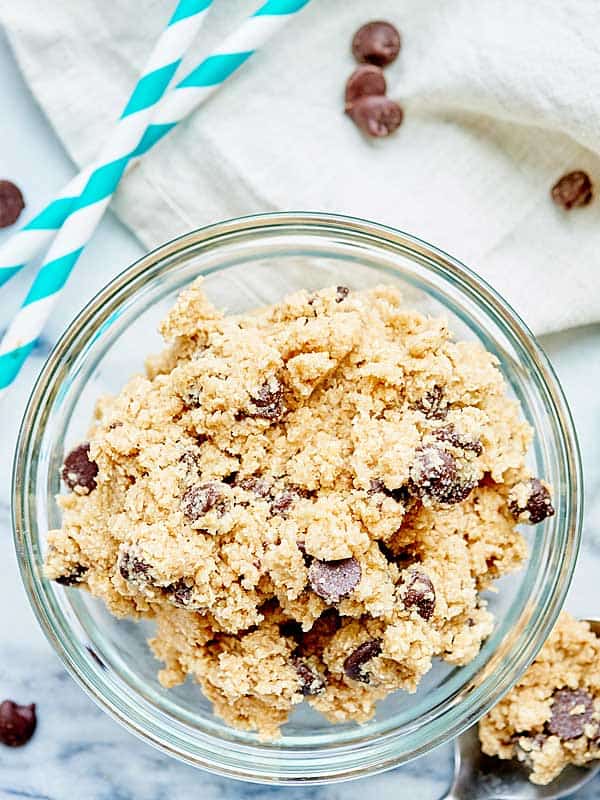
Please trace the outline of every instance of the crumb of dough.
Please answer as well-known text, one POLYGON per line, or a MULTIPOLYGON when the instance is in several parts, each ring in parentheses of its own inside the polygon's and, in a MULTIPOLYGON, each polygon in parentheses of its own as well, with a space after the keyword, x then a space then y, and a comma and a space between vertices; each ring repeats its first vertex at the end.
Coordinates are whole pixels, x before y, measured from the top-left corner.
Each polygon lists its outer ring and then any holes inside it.
POLYGON ((399 689, 413 692, 436 658, 461 666, 475 657, 494 623, 480 592, 502 575, 521 566, 527 554, 517 523, 550 514, 551 503, 524 465, 532 434, 515 401, 509 398, 495 359, 477 343, 454 341, 443 319, 427 317, 405 306, 397 289, 388 286, 352 293, 344 287, 297 293, 277 304, 242 316, 224 316, 209 303, 199 280, 182 293, 160 328, 169 348, 149 360, 146 375, 132 377, 118 395, 100 398, 88 439, 68 461, 68 491, 59 497, 63 527, 50 533, 45 569, 49 578, 84 589, 103 600, 115 616, 154 618, 157 631, 149 646, 164 665, 159 679, 168 688, 193 675, 219 715, 234 726, 258 731, 261 738, 275 738, 295 705, 305 700, 333 721, 367 721, 381 698, 399 689))
POLYGON ((600 758, 600 639, 590 628, 589 622, 575 620, 568 612, 562 612, 556 625, 538 656, 511 692, 480 721, 479 736, 484 753, 504 759, 518 759, 530 769, 530 780, 537 784, 549 784, 569 764, 581 766, 600 758))

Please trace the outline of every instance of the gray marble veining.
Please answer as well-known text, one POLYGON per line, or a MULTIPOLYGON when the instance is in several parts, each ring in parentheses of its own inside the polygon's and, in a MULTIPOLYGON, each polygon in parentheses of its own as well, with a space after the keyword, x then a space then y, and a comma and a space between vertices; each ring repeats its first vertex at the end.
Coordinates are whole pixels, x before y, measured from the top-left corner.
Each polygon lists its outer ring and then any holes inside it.
MULTIPOLYGON (((108 217, 78 267, 44 336, 0 417, 0 696, 38 704, 39 726, 32 743, 20 750, 0 749, 0 798, 27 798, 34 800, 174 800, 199 797, 203 800, 354 800, 396 800, 408 797, 418 800, 432 800, 442 794, 451 777, 451 747, 447 745, 420 759, 386 774, 346 784, 317 787, 279 788, 254 785, 219 778, 179 763, 135 738, 101 711, 70 678, 44 638, 33 617, 20 582, 12 545, 9 511, 11 461, 20 420, 32 382, 58 334, 83 305, 107 281, 142 252, 139 246, 115 220, 108 217)), ((600 614, 600 597, 597 586, 600 567, 600 326, 552 336, 544 342, 563 382, 573 410, 584 456, 587 505, 584 545, 567 606, 577 615, 600 614)), ((22 83, 0 32, 0 68, 4 113, 0 115, 0 174, 16 181, 24 188, 29 208, 35 209, 72 175, 72 168, 22 83)), ((8 293, 0 292, 0 332, 25 287, 27 276, 22 274, 8 293)), ((600 780, 596 780, 576 796, 581 800, 600 800, 600 780)))

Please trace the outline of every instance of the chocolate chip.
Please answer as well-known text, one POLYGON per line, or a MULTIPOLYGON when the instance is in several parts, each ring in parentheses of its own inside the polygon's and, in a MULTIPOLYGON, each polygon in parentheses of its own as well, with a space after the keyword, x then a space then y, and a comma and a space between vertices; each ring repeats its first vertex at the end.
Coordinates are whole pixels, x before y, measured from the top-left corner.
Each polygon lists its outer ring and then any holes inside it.
POLYGON ((89 459, 90 443, 83 443, 75 448, 66 456, 62 471, 62 478, 69 489, 87 494, 96 488, 96 477, 98 473, 98 466, 95 461, 89 459))
POLYGON ((250 476, 236 481, 236 485, 248 492, 251 492, 262 498, 265 498, 269 496, 271 490, 271 486, 270 482, 257 476, 250 476))
POLYGON ((376 95, 385 95, 386 89, 386 83, 384 75, 381 69, 374 65, 366 64, 358 67, 351 75, 346 83, 345 94, 345 102, 347 111, 356 101, 365 96, 376 95))
POLYGON ((348 287, 340 285, 336 287, 336 291, 335 302, 339 304, 346 299, 350 291, 348 287))
POLYGON ((369 673, 365 668, 368 663, 374 658, 380 655, 382 643, 381 639, 372 639, 363 643, 346 658, 343 665, 345 674, 352 679, 365 683, 370 683, 370 678, 369 673))
POLYGON ((427 419, 443 419, 447 416, 448 410, 448 404, 444 402, 444 393, 441 385, 435 384, 432 389, 427 391, 420 401, 416 404, 418 409, 424 414, 427 419))
POLYGON ((382 479, 378 478, 370 479, 370 488, 366 491, 369 496, 377 494, 383 494, 393 499, 397 502, 407 503, 411 497, 407 487, 403 486, 390 490, 385 485, 382 479))
POLYGON ((432 582, 428 575, 418 570, 411 570, 401 589, 401 595, 405 608, 415 608, 418 614, 426 621, 430 619, 433 614, 435 608, 436 598, 435 590, 432 582))
POLYGON ((367 135, 377 138, 385 137, 391 134, 401 125, 403 118, 403 111, 400 105, 385 96, 371 95, 360 98, 346 111, 355 124, 367 135))
POLYGON ((577 170, 569 173, 562 176, 552 188, 551 193, 552 198, 556 204, 567 210, 573 208, 587 205, 593 199, 593 187, 589 177, 585 172, 577 170))
POLYGON ((583 735, 585 726, 591 722, 594 710, 593 698, 589 692, 581 689, 562 688, 554 692, 551 710, 551 717, 548 723, 548 730, 563 740, 570 740, 583 735))
POLYGON ((181 503, 183 512, 187 519, 192 522, 196 522, 203 516, 213 509, 216 508, 219 513, 224 513, 223 493, 221 484, 217 482, 212 482, 197 486, 193 486, 184 493, 181 503))
POLYGON ((88 568, 78 563, 69 573, 57 577, 53 580, 58 583, 65 586, 72 586, 82 582, 85 578, 88 571, 88 568))
POLYGON ((532 478, 526 485, 526 490, 522 493, 526 493, 526 502, 522 505, 521 492, 522 484, 515 486, 509 497, 509 509, 515 518, 524 523, 533 524, 537 524, 545 519, 554 515, 555 511, 551 501, 551 497, 548 490, 538 478, 532 478))
POLYGON ((296 670, 299 680, 301 693, 305 696, 322 694, 325 690, 325 683, 323 677, 314 671, 303 661, 295 657, 292 662, 296 670))
POLYGON ((287 409, 283 401, 283 388, 277 377, 271 377, 251 396, 252 406, 248 412, 249 416, 261 418, 276 422, 280 420, 285 414, 287 409))
POLYGON ((171 603, 179 607, 186 608, 190 606, 192 599, 192 587, 187 585, 185 578, 180 578, 175 582, 167 586, 165 590, 169 596, 169 599, 171 603))
POLYGON ((308 575, 310 587, 318 595, 330 603, 336 603, 351 593, 356 587, 360 581, 362 572, 360 565, 354 557, 330 561, 314 559, 309 568, 308 575))
POLYGON ((374 64, 378 66, 385 66, 393 62, 399 53, 401 42, 399 31, 391 24, 384 21, 373 21, 364 25, 355 33, 352 43, 352 53, 358 62, 374 64))
POLYGON ((16 222, 25 206, 23 195, 17 186, 9 180, 0 180, 0 228, 8 227, 16 222))
POLYGON ((5 745, 11 747, 20 747, 26 744, 32 737, 36 727, 37 721, 35 704, 25 705, 20 705, 10 700, 5 700, 0 705, 0 742, 5 745))
POLYGON ((440 441, 445 442, 456 448, 472 452, 479 456, 483 451, 482 443, 477 439, 457 432, 452 424, 445 427, 437 429, 432 432, 433 436, 440 441))
POLYGON ((148 582, 150 578, 149 573, 151 569, 151 565, 128 550, 121 550, 118 558, 117 565, 120 573, 125 581, 142 584, 148 582))
POLYGON ((431 445, 417 449, 415 456, 415 460, 410 469, 410 482, 411 488, 419 497, 429 497, 441 503, 452 504, 460 502, 466 498, 474 487, 472 482, 464 481, 460 479, 455 458, 449 451, 436 445, 431 445))
POLYGON ((270 508, 272 515, 284 515, 292 506, 299 496, 294 490, 285 490, 275 498, 271 504, 270 508))

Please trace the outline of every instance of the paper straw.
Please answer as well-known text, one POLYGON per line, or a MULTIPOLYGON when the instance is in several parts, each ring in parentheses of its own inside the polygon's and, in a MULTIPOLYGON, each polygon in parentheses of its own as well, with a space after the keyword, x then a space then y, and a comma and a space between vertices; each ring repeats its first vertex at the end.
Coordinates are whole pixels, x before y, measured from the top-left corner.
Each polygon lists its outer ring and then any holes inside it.
POLYGON ((103 151, 100 166, 91 174, 84 189, 71 208, 24 302, 0 344, 0 399, 14 381, 27 357, 33 348, 70 273, 98 224, 130 160, 143 154, 166 134, 200 102, 213 92, 228 78, 271 36, 295 13, 305 6, 310 0, 267 0, 215 53, 207 58, 180 83, 169 97, 170 102, 156 123, 148 127, 137 146, 133 146, 128 154, 116 158, 111 141, 103 151))
MULTIPOLYGON (((243 23, 215 52, 205 59, 162 99, 156 108, 152 121, 133 155, 138 157, 143 155, 217 90, 262 44, 282 27, 291 16, 308 4, 309 0, 269 0, 243 23)), ((56 199, 0 247, 0 288, 48 246, 72 210, 77 199, 93 171, 93 166, 84 170, 66 186, 56 199)))

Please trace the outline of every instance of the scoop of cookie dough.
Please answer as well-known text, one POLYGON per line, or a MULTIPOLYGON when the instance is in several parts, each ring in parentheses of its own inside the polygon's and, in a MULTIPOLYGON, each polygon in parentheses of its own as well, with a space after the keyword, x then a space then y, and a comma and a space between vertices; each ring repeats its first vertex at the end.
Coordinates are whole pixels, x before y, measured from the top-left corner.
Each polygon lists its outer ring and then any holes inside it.
POLYGON ((592 632, 588 623, 576 620, 564 611, 539 655, 513 690, 479 723, 479 735, 484 753, 506 759, 517 758, 531 770, 530 781, 539 784, 548 784, 569 764, 581 766, 600 757, 600 639, 592 632))
POLYGON ((117 396, 100 398, 89 437, 65 458, 62 529, 50 532, 46 576, 93 593, 117 616, 152 617, 157 629, 150 646, 165 666, 159 678, 167 688, 194 675, 218 714, 234 726, 257 730, 262 738, 274 738, 296 703, 309 702, 332 721, 368 720, 378 700, 399 688, 413 693, 436 657, 458 665, 469 663, 494 624, 479 591, 522 563, 527 551, 517 523, 538 521, 551 513, 550 489, 528 473, 524 461, 532 433, 509 397, 494 358, 476 343, 454 341, 442 319, 429 318, 406 307, 397 289, 383 286, 357 293, 342 287, 294 294, 276 305, 241 316, 224 316, 209 303, 198 281, 183 293, 161 327, 169 348, 149 361, 146 375, 133 377, 117 396))

